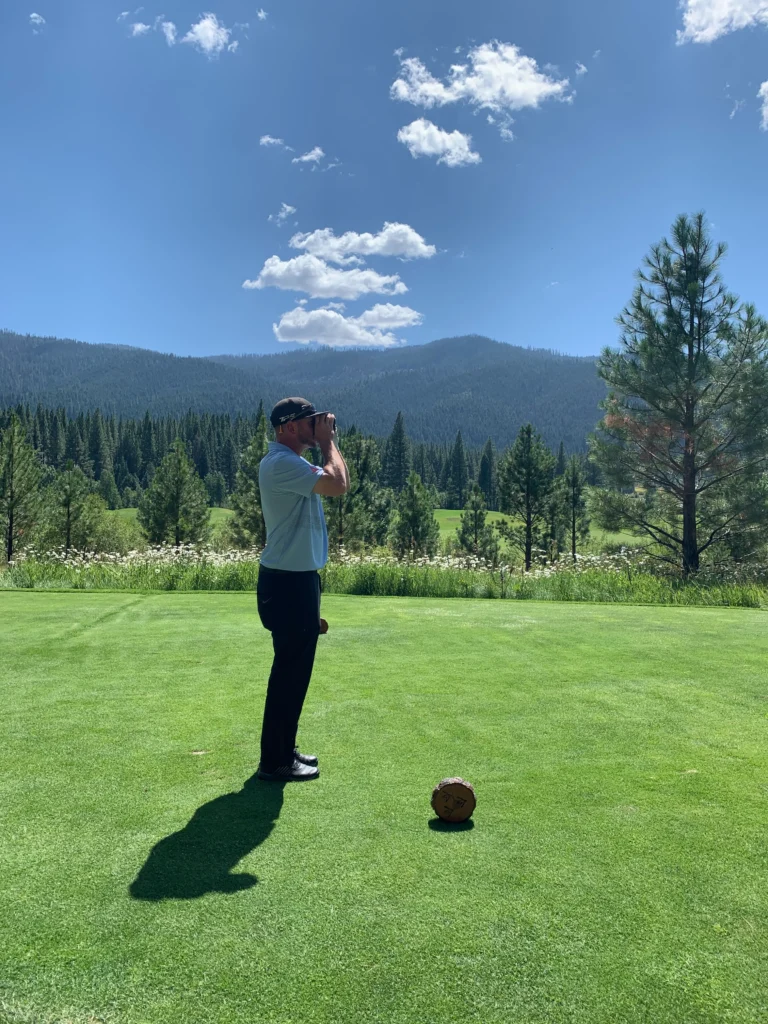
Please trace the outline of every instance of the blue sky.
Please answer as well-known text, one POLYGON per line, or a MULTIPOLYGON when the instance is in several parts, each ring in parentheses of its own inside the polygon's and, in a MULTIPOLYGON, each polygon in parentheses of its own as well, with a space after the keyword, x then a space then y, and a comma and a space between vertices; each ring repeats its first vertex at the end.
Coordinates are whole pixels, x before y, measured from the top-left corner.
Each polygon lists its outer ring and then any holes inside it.
POLYGON ((18 331, 148 347, 180 354, 278 351, 293 343, 414 344, 465 333, 588 355, 618 338, 614 318, 631 296, 634 270, 679 213, 706 209, 716 237, 730 244, 724 275, 729 286, 768 315, 765 245, 768 221, 768 4, 759 0, 645 0, 519 3, 392 0, 387 4, 341 0, 213 0, 210 12, 177 0, 153 0, 138 10, 100 0, 6 0, 0 9, 0 114, 4 155, 0 168, 0 325, 18 331))

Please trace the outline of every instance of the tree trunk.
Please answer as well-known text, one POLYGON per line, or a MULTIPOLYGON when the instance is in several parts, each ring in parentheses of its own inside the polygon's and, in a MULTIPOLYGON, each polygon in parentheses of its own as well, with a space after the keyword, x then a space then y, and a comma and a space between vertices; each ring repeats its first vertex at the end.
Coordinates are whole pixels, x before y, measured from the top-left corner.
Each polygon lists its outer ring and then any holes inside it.
MULTIPOLYGON (((695 472, 692 468, 690 474, 686 464, 684 476, 683 513, 683 570, 686 577, 697 572, 699 568, 699 553, 697 539, 695 472)), ((688 462, 688 455, 684 461, 688 462)))
POLYGON ((687 426, 685 438, 685 451, 683 457, 683 500, 682 504, 683 520, 683 572, 686 577, 699 571, 699 552, 697 538, 696 504, 697 498, 696 489, 695 440, 691 433, 693 416, 693 409, 689 406, 686 417, 687 421, 687 426))
POLYGON ((10 508, 8 518, 8 526, 6 540, 6 558, 8 565, 11 562, 13 554, 13 536, 14 522, 13 507, 10 508))
POLYGON ((577 519, 575 502, 572 494, 571 513, 571 542, 572 560, 576 562, 576 521, 577 519))
POLYGON ((71 544, 71 504, 68 502, 65 508, 66 518, 65 552, 65 555, 68 555, 71 544))
POLYGON ((529 571, 530 569, 532 558, 532 519, 529 512, 526 517, 525 542, 525 572, 529 571))

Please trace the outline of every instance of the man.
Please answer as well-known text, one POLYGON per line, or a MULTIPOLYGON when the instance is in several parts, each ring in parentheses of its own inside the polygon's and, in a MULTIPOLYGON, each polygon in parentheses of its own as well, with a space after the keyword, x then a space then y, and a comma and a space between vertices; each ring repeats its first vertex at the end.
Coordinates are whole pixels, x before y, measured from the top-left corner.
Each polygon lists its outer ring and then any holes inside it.
POLYGON ((274 655, 265 704, 258 778, 270 781, 304 781, 319 777, 318 757, 300 753, 296 744, 298 724, 311 676, 318 637, 321 631, 319 571, 327 562, 328 542, 321 496, 339 497, 349 490, 349 471, 337 446, 335 416, 327 412, 318 413, 313 404, 302 398, 285 398, 273 408, 270 418, 276 434, 259 466, 259 489, 268 538, 261 558, 257 589, 258 612, 263 626, 272 632, 274 655), (318 446, 323 456, 323 467, 315 467, 302 457, 303 451, 318 446))

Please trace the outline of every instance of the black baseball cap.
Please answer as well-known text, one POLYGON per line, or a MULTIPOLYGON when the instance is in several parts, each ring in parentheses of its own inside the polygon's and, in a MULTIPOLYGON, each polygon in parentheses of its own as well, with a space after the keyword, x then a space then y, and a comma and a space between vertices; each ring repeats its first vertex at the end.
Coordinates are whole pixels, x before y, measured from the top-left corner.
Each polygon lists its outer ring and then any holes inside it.
POLYGON ((286 423, 321 415, 327 415, 327 412, 318 412, 313 404, 304 398, 292 397, 279 401, 274 407, 270 415, 270 420, 273 427, 278 428, 286 423))

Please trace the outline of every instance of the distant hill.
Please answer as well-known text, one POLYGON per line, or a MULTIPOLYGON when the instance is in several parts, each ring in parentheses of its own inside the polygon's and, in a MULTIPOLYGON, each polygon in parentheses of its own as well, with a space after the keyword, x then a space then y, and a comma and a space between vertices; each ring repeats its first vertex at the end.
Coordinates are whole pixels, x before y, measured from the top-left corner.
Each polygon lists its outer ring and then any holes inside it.
POLYGON ((24 403, 66 407, 71 413, 97 408, 123 416, 182 414, 188 410, 237 413, 254 410, 261 398, 267 407, 284 395, 304 395, 320 407, 334 409, 342 423, 379 435, 388 433, 398 411, 403 410, 409 435, 416 441, 451 442, 459 428, 469 445, 481 445, 490 435, 500 448, 509 444, 522 424, 531 421, 552 447, 563 440, 568 450, 580 450, 599 417, 598 402, 606 390, 596 374, 594 359, 567 356, 546 350, 527 349, 476 336, 443 339, 424 345, 382 351, 315 349, 257 356, 178 357, 138 348, 21 335, 0 331, 0 407, 24 403))

